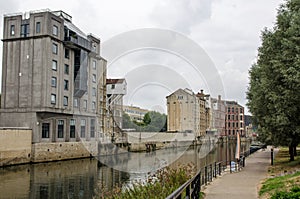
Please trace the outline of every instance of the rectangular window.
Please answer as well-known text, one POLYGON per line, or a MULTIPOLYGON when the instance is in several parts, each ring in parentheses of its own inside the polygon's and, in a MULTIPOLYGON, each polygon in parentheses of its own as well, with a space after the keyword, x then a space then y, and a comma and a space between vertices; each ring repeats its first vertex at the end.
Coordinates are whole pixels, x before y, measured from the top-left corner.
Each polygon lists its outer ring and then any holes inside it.
POLYGON ((234 113, 234 107, 232 107, 232 113, 234 113))
POLYGON ((92 81, 95 82, 96 82, 96 75, 94 73, 92 76, 92 81))
POLYGON ((87 100, 84 100, 83 104, 83 108, 86 109, 87 109, 87 100))
POLYGON ((230 120, 230 115, 228 115, 228 120, 230 120))
POLYGON ((92 103, 92 110, 95 110, 96 108, 96 102, 94 100, 92 103))
POLYGON ((228 113, 230 113, 230 107, 228 107, 228 113))
POLYGON ((52 46, 52 50, 53 54, 57 54, 58 52, 58 45, 55 43, 53 43, 52 46))
POLYGON ((21 25, 21 37, 27 37, 29 34, 29 24, 25 24, 21 25))
POLYGON ((228 122, 228 127, 230 127, 230 122, 228 122))
POLYGON ((243 120, 243 116, 241 114, 240 116, 240 120, 243 120))
POLYGON ((66 64, 64 66, 64 74, 67 74, 68 76, 69 72, 69 66, 70 65, 66 64))
POLYGON ((78 102, 78 98, 74 98, 74 107, 78 107, 79 106, 78 102))
POLYGON ((11 25, 10 28, 10 35, 13 36, 15 35, 15 25, 11 25))
POLYGON ((41 31, 41 23, 40 22, 36 22, 36 33, 40 33, 41 31))
POLYGON ((235 130, 232 130, 232 135, 235 135, 235 130))
POLYGON ((42 138, 49 138, 50 132, 49 134, 50 130, 50 124, 48 123, 42 123, 42 138))
MULTIPOLYGON (((115 84, 112 84, 111 87, 111 89, 115 89, 115 84)), ((180 96, 179 95, 179 97, 180 97, 180 96)))
POLYGON ((70 138, 75 138, 75 132, 76 128, 75 123, 76 123, 75 119, 71 119, 70 122, 70 138))
POLYGON ((53 35, 57 36, 58 34, 58 27, 55 25, 53 25, 53 33, 52 31, 53 35))
POLYGON ((57 71, 57 61, 56 60, 52 60, 52 70, 57 71))
POLYGON ((64 121, 62 120, 58 120, 57 136, 59 138, 63 138, 64 136, 64 121))
POLYGON ((243 128, 243 123, 241 122, 240 124, 240 128, 243 128))
POLYGON ((236 120, 238 120, 238 115, 236 115, 236 120))
POLYGON ((66 96, 64 96, 63 102, 64 106, 68 106, 68 97, 66 96))
POLYGON ((96 61, 94 59, 92 63, 92 68, 95 69, 96 69, 96 61))
POLYGON ((65 58, 68 59, 69 59, 70 54, 70 50, 66 48, 65 51, 65 58))
POLYGON ((239 125, 238 122, 236 122, 236 126, 238 129, 239 125))
POLYGON ((235 123, 233 121, 232 123, 232 127, 235 127, 235 123))
POLYGON ((55 94, 51 94, 51 104, 56 104, 56 95, 55 94))
POLYGON ((57 84, 57 78, 56 77, 52 77, 51 80, 51 86, 56 88, 57 84))
POLYGON ((243 108, 240 108, 240 113, 243 113, 243 108))
POLYGON ((91 119, 90 122, 90 137, 93 138, 95 137, 95 119, 91 119))
POLYGON ((64 80, 64 90, 69 90, 69 81, 68 80, 64 80))
POLYGON ((96 96, 96 88, 94 86, 92 89, 92 96, 96 96))
POLYGON ((81 128, 80 135, 83 139, 85 137, 86 125, 86 120, 85 119, 81 119, 81 128))

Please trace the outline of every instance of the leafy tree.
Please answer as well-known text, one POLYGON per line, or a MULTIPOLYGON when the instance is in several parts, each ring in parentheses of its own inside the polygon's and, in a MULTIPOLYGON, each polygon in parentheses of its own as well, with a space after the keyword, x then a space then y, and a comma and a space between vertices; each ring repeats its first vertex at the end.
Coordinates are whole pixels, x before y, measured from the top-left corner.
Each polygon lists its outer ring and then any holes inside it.
POLYGON ((299 115, 300 111, 300 0, 287 0, 285 4, 281 5, 279 10, 274 28, 270 30, 266 29, 262 32, 262 44, 258 51, 258 57, 257 62, 250 68, 250 82, 247 95, 249 111, 253 114, 254 123, 258 125, 259 137, 262 141, 276 145, 284 145, 289 146, 290 151, 290 161, 294 160, 295 148, 300 143, 300 119, 299 115))
POLYGON ((143 121, 145 125, 149 125, 151 122, 151 118, 149 113, 150 112, 146 113, 143 119, 143 121))

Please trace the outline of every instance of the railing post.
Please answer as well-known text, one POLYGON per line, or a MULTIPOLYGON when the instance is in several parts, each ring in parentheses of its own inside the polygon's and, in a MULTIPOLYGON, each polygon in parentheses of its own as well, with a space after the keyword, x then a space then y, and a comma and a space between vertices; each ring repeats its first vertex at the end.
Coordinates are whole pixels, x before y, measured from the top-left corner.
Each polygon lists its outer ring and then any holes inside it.
POLYGON ((211 182, 213 177, 213 173, 212 164, 210 164, 210 182, 211 182))
POLYGON ((216 178, 217 174, 217 163, 215 161, 214 166, 214 178, 216 178))
POLYGON ((190 199, 188 198, 190 198, 190 188, 191 184, 187 186, 186 189, 186 198, 190 199))
POLYGON ((221 170, 221 161, 219 164, 219 174, 220 176, 222 171, 221 170))
POLYGON ((207 185, 207 177, 208 175, 207 170, 207 166, 205 166, 205 185, 207 185))

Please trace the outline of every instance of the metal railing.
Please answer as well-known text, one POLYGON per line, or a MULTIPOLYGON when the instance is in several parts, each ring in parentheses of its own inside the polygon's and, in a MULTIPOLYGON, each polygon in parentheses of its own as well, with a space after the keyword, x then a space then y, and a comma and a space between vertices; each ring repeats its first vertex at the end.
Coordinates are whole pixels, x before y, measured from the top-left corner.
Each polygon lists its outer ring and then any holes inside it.
POLYGON ((200 195, 201 187, 203 185, 207 185, 208 182, 212 182, 213 178, 215 178, 219 175, 220 176, 225 169, 222 164, 222 162, 213 162, 215 163, 206 166, 198 171, 196 175, 191 179, 185 183, 176 190, 165 199, 180 199, 184 197, 185 198, 199 199, 200 195))

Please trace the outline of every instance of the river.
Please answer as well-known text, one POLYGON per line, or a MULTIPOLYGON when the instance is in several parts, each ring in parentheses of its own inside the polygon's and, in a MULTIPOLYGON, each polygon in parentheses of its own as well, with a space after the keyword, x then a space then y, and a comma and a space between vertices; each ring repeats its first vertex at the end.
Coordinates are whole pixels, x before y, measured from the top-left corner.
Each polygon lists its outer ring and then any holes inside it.
MULTIPOLYGON (((145 179, 149 173, 154 172, 158 169, 166 166, 175 167, 179 165, 189 163, 194 165, 197 170, 209 164, 220 161, 227 162, 234 159, 235 149, 235 142, 230 143, 210 144, 186 148, 171 148, 159 150, 148 153, 127 153, 118 155, 103 157, 82 159, 63 161, 44 163, 20 165, 0 168, 0 198, 86 198, 93 198, 96 193, 105 195, 109 191, 116 185, 122 186, 126 186, 132 182, 145 179)), ((249 149, 249 143, 242 143, 242 152, 249 149)))

